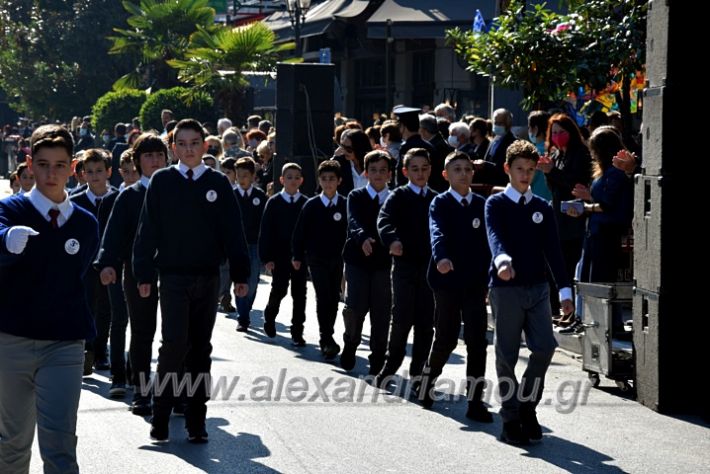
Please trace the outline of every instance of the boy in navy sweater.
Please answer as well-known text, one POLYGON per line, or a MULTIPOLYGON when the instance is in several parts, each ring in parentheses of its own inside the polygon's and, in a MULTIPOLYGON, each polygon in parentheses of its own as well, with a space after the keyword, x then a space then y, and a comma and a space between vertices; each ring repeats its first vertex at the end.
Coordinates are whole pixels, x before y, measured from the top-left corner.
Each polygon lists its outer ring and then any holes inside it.
POLYGON ((378 231, 384 245, 394 257, 392 272, 392 290, 393 296, 392 325, 386 363, 376 382, 380 386, 385 386, 399 368, 405 356, 409 332, 414 326, 414 339, 409 373, 415 381, 421 374, 430 351, 433 337, 434 311, 433 294, 425 279, 431 254, 428 214, 430 204, 437 193, 426 186, 431 172, 430 158, 427 150, 420 148, 411 148, 404 157, 403 172, 410 182, 392 191, 380 211, 377 223, 378 231))
POLYGON ((266 269, 272 273, 272 286, 267 305, 264 311, 264 333, 271 338, 276 336, 275 320, 278 313, 281 301, 286 295, 290 281, 293 306, 291 333, 293 344, 297 347, 304 347, 303 328, 305 320, 306 294, 306 282, 307 276, 305 267, 296 269, 291 264, 291 241, 299 213, 307 199, 298 191, 303 180, 301 167, 295 163, 288 163, 283 166, 280 181, 283 186, 283 190, 268 200, 263 214, 259 237, 259 256, 266 269))
POLYGON ((305 203, 300 213, 293 235, 293 268, 299 271, 305 262, 309 269, 316 295, 317 316, 320 334, 320 348, 326 359, 332 359, 340 352, 340 348, 333 338, 334 328, 340 297, 340 285, 343 274, 342 252, 346 234, 346 199, 336 191, 342 179, 340 164, 333 160, 325 160, 318 166, 318 181, 322 192, 305 203))
POLYGON ((177 165, 155 172, 150 181, 141 213, 134 247, 133 266, 141 297, 148 298, 155 289, 156 271, 160 280, 160 292, 162 344, 159 353, 154 395, 151 438, 165 442, 169 435, 169 418, 176 396, 182 395, 175 392, 176 377, 185 369, 185 377, 192 381, 194 393, 188 393, 185 421, 189 442, 207 443, 205 424, 211 363, 211 338, 216 316, 219 281, 219 264, 227 257, 236 296, 246 296, 249 264, 239 208, 228 180, 223 174, 205 166, 201 159, 207 148, 205 129, 194 119, 183 119, 175 126, 172 146, 174 155, 180 161, 177 165))
MULTIPOLYGON (((124 352, 127 317, 123 295, 118 286, 105 287, 101 284, 98 272, 92 266, 87 273, 86 286, 97 329, 96 339, 87 345, 85 375, 91 374, 91 361, 95 361, 95 369, 100 370, 112 369, 112 386, 109 393, 113 398, 125 395, 125 359, 124 352), (111 360, 114 364, 109 364, 106 348, 110 333, 112 334, 111 347, 111 360), (111 331, 112 323, 115 328, 111 331)), ((94 148, 85 151, 82 158, 83 168, 88 187, 83 191, 71 196, 72 201, 93 214, 99 222, 99 236, 102 237, 118 192, 107 184, 111 174, 111 159, 102 149, 94 148)))
POLYGON ((28 193, 14 195, 0 202, 0 352, 0 472, 28 472, 35 427, 37 423, 39 447, 47 472, 78 473, 75 433, 84 355, 84 340, 95 337, 95 329, 82 281, 98 248, 98 223, 91 214, 70 201, 64 188, 71 173, 73 142, 71 134, 61 126, 47 125, 35 130, 31 138, 32 158, 27 157, 36 180, 36 186, 28 193))
POLYGON ((236 303, 238 315, 238 322, 237 331, 246 332, 250 325, 250 314, 255 298, 258 286, 261 268, 261 264, 258 254, 258 238, 264 209, 268 198, 262 190, 253 185, 256 172, 256 165, 253 159, 249 157, 238 158, 228 158, 221 163, 223 171, 233 183, 234 192, 240 207, 243 225, 247 243, 251 267, 250 277, 248 281, 249 291, 246 296, 236 298, 236 303))
POLYGON ((435 197, 430 207, 429 219, 432 254, 426 278, 434 293, 436 309, 435 337, 426 370, 427 376, 420 395, 424 406, 429 407, 433 404, 432 389, 451 353, 457 346, 461 323, 463 320, 467 357, 466 367, 468 407, 466 415, 470 419, 488 423, 492 422, 492 417, 482 402, 482 396, 486 362, 487 330, 487 315, 485 298, 487 290, 487 276, 490 259, 484 219, 485 198, 470 191, 473 174, 473 165, 467 154, 455 150, 446 157, 442 174, 450 186, 448 191, 435 197))
POLYGON ((386 151, 375 150, 366 154, 364 160, 365 173, 369 182, 366 186, 351 191, 347 199, 347 210, 348 220, 347 237, 343 251, 343 259, 345 263, 346 292, 343 313, 345 331, 343 335, 344 347, 340 359, 340 366, 347 371, 354 369, 356 351, 361 341, 364 319, 369 310, 370 318, 370 338, 369 375, 376 376, 381 370, 385 360, 391 315, 391 283, 390 279, 391 257, 381 242, 377 233, 377 219, 380 209, 390 192, 387 186, 391 178, 394 167, 393 159, 386 151))
MULTIPOLYGON (((147 298, 141 298, 131 264, 134 242, 140 214, 150 177, 158 170, 165 167, 167 158, 167 149, 162 140, 154 134, 144 133, 137 139, 131 152, 132 164, 140 176, 139 181, 125 188, 117 198, 107 224, 95 266, 100 272, 101 282, 105 285, 118 283, 119 276, 123 270, 123 286, 130 323, 131 340, 129 350, 129 357, 132 371, 130 383, 135 387, 130 411, 139 416, 151 415, 151 399, 145 388, 150 379, 153 341, 156 329, 158 294, 154 292, 147 298)), ((112 331, 112 347, 114 338, 114 331, 112 331)))
POLYGON ((571 291, 571 281, 565 270, 553 210, 545 200, 534 195, 530 189, 539 157, 535 146, 526 141, 517 140, 507 148, 504 169, 511 181, 504 192, 492 196, 486 201, 485 218, 492 258, 490 269, 490 300, 495 322, 496 369, 501 392, 512 394, 502 401, 501 415, 504 421, 501 440, 513 444, 542 441, 542 434, 535 410, 542 394, 545 374, 557 345, 552 332, 547 273, 549 267, 560 291, 560 302, 566 315, 574 310, 571 291), (528 365, 519 386, 515 373, 515 366, 518 360, 522 332, 524 332, 530 353, 528 365))

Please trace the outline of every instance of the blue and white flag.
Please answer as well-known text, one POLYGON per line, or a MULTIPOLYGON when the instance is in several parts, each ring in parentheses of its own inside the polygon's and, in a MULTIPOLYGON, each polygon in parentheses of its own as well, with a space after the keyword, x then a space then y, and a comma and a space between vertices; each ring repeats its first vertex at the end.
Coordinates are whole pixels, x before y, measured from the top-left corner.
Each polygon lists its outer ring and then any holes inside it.
POLYGON ((485 33, 486 25, 485 20, 479 9, 476 9, 473 25, 473 32, 478 34, 485 33))

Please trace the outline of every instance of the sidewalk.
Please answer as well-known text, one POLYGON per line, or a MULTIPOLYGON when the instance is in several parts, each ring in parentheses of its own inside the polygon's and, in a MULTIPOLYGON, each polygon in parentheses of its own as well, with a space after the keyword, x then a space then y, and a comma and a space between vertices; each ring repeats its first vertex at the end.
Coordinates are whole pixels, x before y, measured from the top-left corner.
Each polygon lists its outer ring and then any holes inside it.
MULTIPOLYGON (((356 379, 367 372, 367 336, 359 350, 357 367, 346 375, 335 362, 324 361, 315 345, 318 339, 314 295, 309 283, 305 349, 292 348, 288 334, 290 299, 285 299, 277 322, 278 336, 270 340, 261 332, 261 313, 268 296, 268 277, 263 277, 258 291, 252 328, 248 334, 235 333, 236 321, 219 314, 213 338, 213 378, 235 386, 228 398, 222 390, 208 405, 208 445, 187 444, 181 418, 171 418, 171 441, 164 446, 150 442, 148 421, 127 412, 130 395, 119 401, 107 399, 109 380, 104 373, 85 378, 78 421, 78 452, 80 466, 85 473, 131 472, 143 473, 340 472, 594 472, 702 472, 710 465, 710 430, 698 421, 665 417, 625 398, 612 381, 603 380, 600 389, 590 388, 580 362, 560 352, 553 359, 538 415, 546 436, 541 445, 518 448, 497 441, 502 424, 498 415, 490 426, 467 421, 465 399, 436 402, 432 411, 396 396, 389 396, 356 379)), ((442 374, 456 386, 438 388, 442 394, 459 392, 465 372, 465 348, 461 342, 442 374)), ((493 347, 488 347, 487 379, 495 381, 493 347)), ((41 473, 41 462, 35 442, 31 473, 41 473)), ((335 340, 342 340, 342 320, 339 316, 335 340)), ((491 396, 492 411, 497 412, 501 405, 491 396)), ((527 350, 521 350, 521 363, 526 362, 527 350)))

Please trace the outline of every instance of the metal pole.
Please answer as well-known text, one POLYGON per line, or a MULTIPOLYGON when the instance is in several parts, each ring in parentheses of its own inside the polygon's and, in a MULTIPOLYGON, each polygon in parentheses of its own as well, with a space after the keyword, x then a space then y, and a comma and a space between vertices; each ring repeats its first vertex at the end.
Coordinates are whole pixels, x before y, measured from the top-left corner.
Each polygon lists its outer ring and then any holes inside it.
POLYGON ((385 107, 387 118, 390 118, 391 108, 391 100, 390 93, 391 87, 390 80, 390 44, 392 39, 391 36, 391 27, 392 23, 391 19, 387 19, 386 23, 385 66, 385 107))
POLYGON ((302 57, 303 54, 301 40, 301 9, 300 5, 298 1, 296 1, 294 14, 295 18, 294 29, 294 33, 296 45, 296 57, 302 57))

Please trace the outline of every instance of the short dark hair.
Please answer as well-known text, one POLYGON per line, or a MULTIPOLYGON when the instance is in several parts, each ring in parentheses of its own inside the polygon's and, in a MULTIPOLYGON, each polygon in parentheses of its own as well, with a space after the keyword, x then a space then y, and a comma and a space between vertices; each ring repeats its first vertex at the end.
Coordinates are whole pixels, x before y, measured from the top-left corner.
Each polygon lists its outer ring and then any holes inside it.
POLYGON ((340 164, 335 160, 326 160, 321 162, 318 168, 317 173, 319 177, 324 173, 331 172, 335 174, 337 178, 342 178, 342 172, 340 164))
POLYGON ((42 147, 53 148, 63 148, 67 153, 69 160, 71 161, 73 154, 74 142, 71 134, 68 130, 61 126, 55 125, 44 125, 37 128, 32 134, 30 141, 31 152, 33 157, 42 147))
POLYGON ((287 171, 291 170, 295 170, 299 172, 302 176, 303 172, 301 166, 294 162, 288 162, 283 165, 281 172, 281 176, 285 175, 287 171))
POLYGON ((444 169, 447 169, 450 163, 459 160, 465 160, 471 163, 471 160, 468 154, 460 151, 453 151, 446 156, 444 164, 444 169))
POLYGON ((431 160, 428 151, 424 148, 412 148, 406 152, 405 156, 403 160, 403 167, 408 168, 410 163, 413 158, 418 157, 422 157, 426 159, 427 163, 431 164, 431 160))
POLYGON ((530 142, 526 140, 516 140, 506 149, 506 163, 510 166, 514 160, 520 158, 529 159, 537 163, 539 159, 539 155, 535 146, 530 142))
POLYGON ((161 138, 159 138, 154 132, 147 132, 141 134, 136 140, 133 145, 133 162, 138 172, 142 175, 142 171, 140 163, 140 158, 143 153, 161 152, 166 156, 166 162, 168 158, 167 147, 161 138))
POLYGON ((538 135, 546 135, 549 120, 551 116, 548 112, 541 110, 535 110, 530 112, 528 116, 528 126, 537 128, 538 135))
POLYGON ((173 132, 174 137, 173 138, 176 142, 178 133, 182 130, 191 130, 195 131, 199 133, 203 141, 204 141, 207 136, 207 134, 203 126, 198 121, 194 119, 189 118, 180 120, 176 125, 173 132))
POLYGON ((249 171, 251 174, 255 174, 256 170, 256 164, 254 159, 250 157, 243 157, 236 160, 235 170, 241 169, 249 171))
POLYGON ((15 172, 16 173, 18 178, 22 176, 21 175, 24 171, 28 169, 29 167, 27 162, 23 162, 19 164, 18 164, 16 169, 15 172))
POLYGON ((121 136, 125 135, 127 129, 125 124, 120 122, 114 125, 114 133, 117 135, 121 135, 121 136))
POLYGON ((366 171, 369 165, 381 161, 386 161, 388 166, 389 170, 392 171, 394 167, 394 161, 388 152, 381 150, 373 150, 365 155, 364 160, 364 167, 366 171))
POLYGON ((111 156, 105 150, 98 148, 93 148, 85 151, 82 160, 85 163, 104 163, 107 170, 111 168, 111 156))

